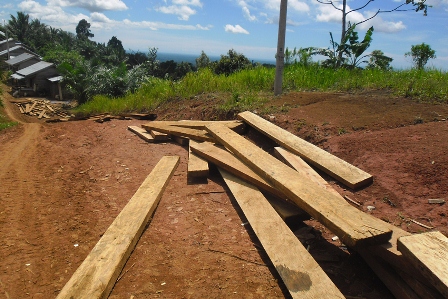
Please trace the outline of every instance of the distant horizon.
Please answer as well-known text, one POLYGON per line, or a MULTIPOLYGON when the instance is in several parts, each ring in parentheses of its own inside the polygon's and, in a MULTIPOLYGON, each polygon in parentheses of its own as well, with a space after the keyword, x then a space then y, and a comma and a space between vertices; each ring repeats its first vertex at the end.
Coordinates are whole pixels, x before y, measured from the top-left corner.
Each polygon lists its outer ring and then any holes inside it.
MULTIPOLYGON (((201 53, 196 54, 184 53, 162 52, 157 52, 157 60, 163 62, 167 61, 172 60, 178 63, 183 62, 189 62, 193 64, 194 66, 195 62, 195 59, 199 57, 201 53)), ((276 62, 275 59, 270 60, 266 59, 259 59, 248 57, 245 55, 249 60, 250 61, 254 63, 269 64, 274 64, 274 66, 276 62)), ((221 59, 221 55, 207 55, 209 54, 205 53, 209 58, 212 61, 217 61, 221 59)), ((227 53, 223 54, 222 55, 226 55, 227 53)), ((244 56, 244 53, 240 53, 243 54, 244 56)))

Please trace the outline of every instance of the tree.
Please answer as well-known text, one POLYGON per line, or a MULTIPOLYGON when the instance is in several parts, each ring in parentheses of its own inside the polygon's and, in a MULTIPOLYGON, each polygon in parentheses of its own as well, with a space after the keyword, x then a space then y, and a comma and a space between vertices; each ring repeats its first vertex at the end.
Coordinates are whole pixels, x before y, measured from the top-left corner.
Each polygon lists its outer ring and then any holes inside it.
POLYGON ((90 30, 91 24, 89 23, 84 19, 81 19, 76 27, 76 33, 78 38, 83 39, 87 39, 91 37, 94 37, 94 33, 93 35, 90 30))
POLYGON ((115 36, 114 36, 108 41, 107 46, 107 47, 111 49, 120 57, 124 58, 125 54, 125 51, 121 41, 115 36))
MULTIPOLYGON (((375 0, 369 0, 363 5, 357 8, 351 10, 347 10, 347 0, 343 0, 341 6, 338 6, 334 1, 330 0, 315 0, 322 4, 331 5, 334 9, 339 10, 342 14, 341 19, 342 23, 340 44, 342 44, 345 39, 348 32, 353 25, 358 25, 374 18, 381 13, 388 13, 396 11, 408 11, 413 10, 417 12, 422 10, 425 17, 427 14, 427 10, 429 6, 425 4, 426 0, 406 0, 394 8, 389 10, 385 10, 379 9, 370 17, 361 21, 357 22, 353 24, 348 23, 348 30, 347 27, 347 17, 350 13, 354 12, 359 11, 365 8, 375 0), (410 5, 413 7, 408 9, 404 8, 408 5, 410 5)), ((336 67, 340 67, 342 63, 342 52, 337 52, 336 67)), ((340 1, 336 1, 338 3, 340 1)))
POLYGON ((211 62, 209 58, 205 53, 206 52, 202 51, 200 56, 199 57, 195 59, 196 64, 196 68, 198 69, 205 68, 210 66, 211 62))
POLYGON ((216 63, 215 68, 215 73, 219 75, 220 74, 224 74, 227 76, 231 74, 240 70, 246 69, 252 65, 248 58, 232 49, 228 51, 228 55, 221 55, 221 59, 216 63))
POLYGON ((370 58, 368 63, 367 68, 372 69, 390 70, 391 68, 390 64, 393 60, 393 59, 389 57, 384 55, 384 53, 380 50, 375 50, 370 54, 370 58))
POLYGON ((436 58, 435 51, 428 45, 424 43, 417 45, 412 45, 411 47, 411 51, 406 53, 405 54, 406 57, 411 56, 415 67, 418 69, 423 69, 424 67, 427 63, 429 59, 433 59, 436 58))
POLYGON ((8 22, 8 28, 11 35, 10 37, 16 38, 17 40, 21 42, 25 42, 29 33, 30 23, 29 19, 29 15, 24 13, 25 12, 17 12, 17 17, 10 15, 11 19, 8 22))

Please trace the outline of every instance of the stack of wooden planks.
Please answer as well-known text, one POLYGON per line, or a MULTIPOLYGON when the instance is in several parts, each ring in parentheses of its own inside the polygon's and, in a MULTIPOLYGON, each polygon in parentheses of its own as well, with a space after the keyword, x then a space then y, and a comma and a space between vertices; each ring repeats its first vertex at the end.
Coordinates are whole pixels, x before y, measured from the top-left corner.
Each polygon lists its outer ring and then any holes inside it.
MULTIPOLYGON (((250 112, 239 113, 239 121, 154 121, 139 127, 128 128, 149 142, 173 140, 189 147, 188 175, 196 178, 208 176, 209 163, 216 165, 284 283, 293 298, 345 298, 284 222, 292 215, 300 215, 301 219, 311 216, 337 235, 342 242, 359 253, 378 276, 397 298, 448 298, 448 238, 436 231, 413 235, 360 210, 358 205, 351 205, 317 173, 312 166, 326 173, 343 184, 354 189, 367 186, 374 180, 371 175, 286 131, 250 112), (262 150, 242 135, 247 124, 274 140, 279 146, 274 149, 275 157, 262 150)), ((108 253, 104 244, 106 233, 92 252, 63 290, 57 298, 70 298, 94 279, 88 279, 108 253)), ((99 287, 104 297, 117 275, 128 255, 124 253, 113 257, 110 265, 101 267, 113 267, 115 272, 107 275, 108 281, 102 281, 99 287)), ((121 222, 117 220, 110 227, 111 232, 121 222)), ((127 244, 121 251, 126 252, 131 250, 127 244)), ((109 242, 117 242, 111 234, 109 242)), ((133 240, 139 236, 138 229, 133 229, 137 235, 133 240)))
POLYGON ((66 112, 63 108, 61 104, 52 104, 49 100, 37 99, 23 99, 19 100, 15 100, 11 101, 17 105, 21 113, 37 117, 39 119, 46 118, 44 119, 58 118, 66 120, 74 116, 66 112))

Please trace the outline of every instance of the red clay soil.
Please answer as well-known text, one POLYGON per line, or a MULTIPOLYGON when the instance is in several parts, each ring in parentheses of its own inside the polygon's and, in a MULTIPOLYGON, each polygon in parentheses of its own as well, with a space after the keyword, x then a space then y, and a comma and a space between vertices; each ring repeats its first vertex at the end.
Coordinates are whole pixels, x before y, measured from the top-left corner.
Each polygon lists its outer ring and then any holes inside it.
MULTIPOLYGON (((139 120, 113 120, 109 122, 80 121, 48 124, 20 114, 15 106, 8 104, 10 96, 6 93, 4 99, 11 114, 22 123, 18 126, 0 133, 0 298, 54 298, 163 155, 179 155, 181 162, 162 197, 160 203, 112 291, 111 298, 290 298, 287 291, 231 194, 216 171, 205 181, 192 181, 187 178, 187 149, 175 143, 151 144, 145 142, 127 130, 127 126, 147 123, 139 120)), ((410 221, 416 220, 448 235, 447 204, 428 204, 428 198, 447 198, 448 190, 448 105, 424 104, 378 91, 358 94, 304 93, 287 93, 257 109, 264 117, 372 174, 375 179, 373 184, 359 191, 348 190, 325 176, 340 193, 362 203, 361 210, 367 211, 367 206, 374 206, 373 215, 413 233, 428 230, 410 221)), ((357 298, 394 298, 357 253, 346 250, 338 241, 332 241, 333 234, 314 220, 304 223, 291 223, 291 229, 297 233, 324 270, 346 297, 357 298)), ((204 96, 187 101, 175 102, 157 110, 158 120, 177 119, 216 119, 215 102, 204 96)), ((269 151, 274 144, 251 130, 250 135, 269 151)))

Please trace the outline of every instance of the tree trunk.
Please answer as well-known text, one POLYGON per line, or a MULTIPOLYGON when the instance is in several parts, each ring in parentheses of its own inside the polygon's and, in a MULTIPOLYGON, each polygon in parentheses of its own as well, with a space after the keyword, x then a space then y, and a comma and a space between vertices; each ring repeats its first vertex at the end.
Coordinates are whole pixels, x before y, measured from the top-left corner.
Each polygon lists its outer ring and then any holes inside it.
MULTIPOLYGON (((340 46, 342 45, 345 38, 346 32, 346 18, 347 14, 346 9, 346 0, 343 0, 342 15, 342 20, 341 39, 339 45, 340 46)), ((336 65, 338 68, 340 67, 342 62, 342 58, 343 52, 339 50, 338 53, 338 57, 336 65)))

